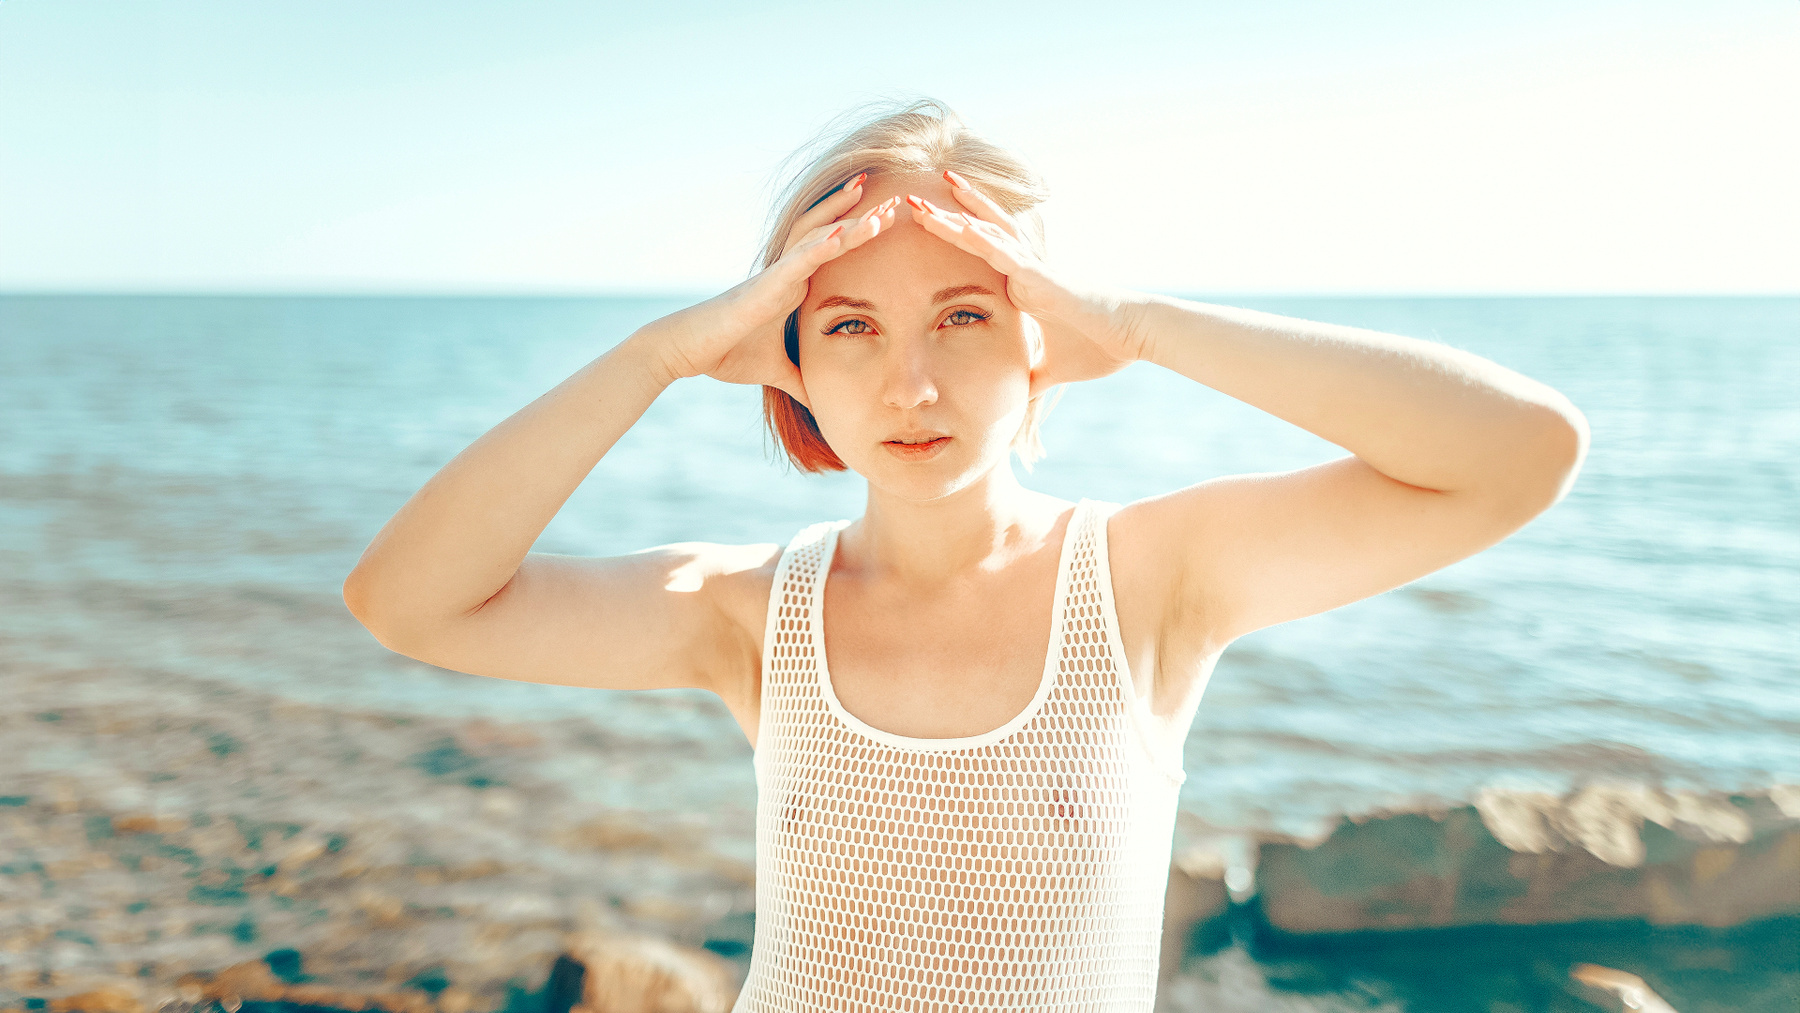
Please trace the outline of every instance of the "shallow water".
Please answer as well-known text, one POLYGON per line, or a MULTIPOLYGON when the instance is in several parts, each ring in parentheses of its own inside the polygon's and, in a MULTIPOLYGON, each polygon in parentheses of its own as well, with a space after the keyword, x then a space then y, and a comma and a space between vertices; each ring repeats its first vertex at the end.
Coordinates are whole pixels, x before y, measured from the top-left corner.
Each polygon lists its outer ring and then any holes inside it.
MULTIPOLYGON (((1800 661, 1791 623, 1800 610, 1800 454, 1800 300, 1786 299, 1247 300, 1254 307, 1432 338, 1477 352, 1562 390, 1589 416, 1594 447, 1570 497, 1503 543, 1393 593, 1244 637, 1224 653, 1187 746, 1184 808, 1209 826, 1313 833, 1333 814, 1430 798, 1462 800, 1484 785, 1561 787, 1601 776, 1676 787, 1739 788, 1800 779, 1800 661)), ((110 669, 98 702, 129 706, 122 685, 153 696, 159 672, 250 687, 311 704, 524 720, 576 715, 622 731, 713 741, 706 759, 654 784, 599 778, 576 756, 563 765, 572 792, 597 804, 665 810, 755 801, 747 745, 720 705, 704 693, 623 694, 486 680, 395 659, 344 613, 338 587, 370 536, 405 499, 462 447, 645 321, 679 306, 669 300, 79 297, 0 297, 0 672, 110 669)), ((796 475, 770 462, 754 389, 698 380, 676 385, 601 463, 537 543, 541 551, 612 554, 677 540, 784 542, 804 524, 859 512, 860 479, 796 475)), ((1025 482, 1060 497, 1127 501, 1226 473, 1291 469, 1341 456, 1343 450, 1255 409, 1145 363, 1069 391, 1044 427, 1049 456, 1025 482)))

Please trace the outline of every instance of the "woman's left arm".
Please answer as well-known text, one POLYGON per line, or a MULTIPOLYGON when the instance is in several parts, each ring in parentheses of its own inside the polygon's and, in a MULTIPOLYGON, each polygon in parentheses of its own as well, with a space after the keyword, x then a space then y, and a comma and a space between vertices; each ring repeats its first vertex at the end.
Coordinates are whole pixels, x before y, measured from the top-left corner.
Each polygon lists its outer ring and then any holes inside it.
POLYGON ((1348 450, 1384 476, 1414 488, 1490 500, 1497 508, 1516 507, 1535 515, 1561 498, 1572 481, 1588 442, 1585 417, 1558 391, 1477 355, 1439 343, 1368 330, 1168 297, 1138 296, 1119 311, 1130 318, 1137 358, 1162 366, 1301 427, 1348 450))
POLYGON ((1495 544, 1556 503, 1570 487, 1586 454, 1590 434, 1584 415, 1556 390, 1472 353, 1414 338, 1172 298, 1143 296, 1121 300, 1117 309, 1125 349, 1310 431, 1353 455, 1292 472, 1239 475, 1210 480, 1143 503, 1139 520, 1185 550, 1191 609, 1208 617, 1208 638, 1216 648, 1251 631, 1337 607, 1407 583, 1495 544))
POLYGON ((1484 549, 1517 530, 1566 494, 1586 455, 1590 435, 1585 417, 1558 391, 1479 356, 1435 342, 1160 296, 1082 290, 1059 279, 1033 254, 1017 228, 992 201, 947 172, 963 212, 949 212, 920 200, 914 217, 926 230, 979 257, 1008 277, 1008 298, 1045 328, 1047 354, 1032 380, 1033 394, 1057 383, 1108 375, 1134 360, 1152 361, 1312 432, 1352 455, 1295 471, 1224 476, 1128 505, 1119 512, 1142 556, 1168 568, 1168 623, 1181 628, 1189 661, 1211 655, 1247 632, 1332 609, 1405 584, 1484 549))

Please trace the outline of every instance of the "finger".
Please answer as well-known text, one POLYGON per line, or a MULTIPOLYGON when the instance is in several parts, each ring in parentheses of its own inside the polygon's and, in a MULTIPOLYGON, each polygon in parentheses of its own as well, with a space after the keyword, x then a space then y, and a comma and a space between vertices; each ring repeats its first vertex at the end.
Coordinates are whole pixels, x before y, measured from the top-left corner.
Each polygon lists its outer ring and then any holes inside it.
POLYGON ((978 218, 995 224, 1017 239, 1021 235, 1009 214, 989 197, 969 184, 961 175, 947 169, 942 173, 952 187, 952 191, 959 204, 978 218))
POLYGON ((862 245, 892 226, 896 218, 900 197, 893 196, 865 212, 842 234, 842 247, 839 254, 862 245))
POLYGON ((914 220, 932 234, 971 254, 981 258, 997 271, 1009 275, 1021 267, 1021 262, 1012 248, 1014 241, 995 224, 973 219, 960 213, 946 212, 925 199, 910 195, 906 198, 912 206, 914 220))
POLYGON ((1014 234, 1006 230, 1000 224, 987 221, 963 211, 954 211, 939 207, 927 200, 921 198, 922 203, 932 212, 961 227, 972 227, 993 232, 1001 232, 1009 236, 1014 234))
POLYGON ((822 225, 810 235, 802 238, 801 243, 807 247, 805 259, 810 260, 815 266, 865 243, 893 224, 899 202, 899 197, 892 197, 853 219, 842 219, 822 225))
POLYGON ((909 195, 908 200, 913 206, 916 217, 922 214, 928 219, 933 219, 952 227, 959 232, 966 231, 977 232, 991 239, 1010 234, 1004 232, 999 225, 972 216, 964 212, 952 211, 939 207, 926 199, 909 195))
POLYGON ((789 235, 789 241, 784 247, 784 254, 815 229, 833 222, 857 205, 861 200, 867 172, 859 173, 798 217, 789 235))
POLYGON ((893 225, 899 201, 899 197, 892 197, 855 219, 846 219, 822 225, 795 243, 769 270, 780 282, 790 284, 807 279, 823 264, 869 241, 893 225))

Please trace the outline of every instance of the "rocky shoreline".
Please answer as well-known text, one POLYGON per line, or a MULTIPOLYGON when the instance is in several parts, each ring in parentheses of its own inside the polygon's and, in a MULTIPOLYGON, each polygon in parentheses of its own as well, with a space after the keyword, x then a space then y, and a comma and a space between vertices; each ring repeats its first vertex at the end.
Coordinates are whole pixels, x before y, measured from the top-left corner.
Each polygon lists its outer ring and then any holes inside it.
MULTIPOLYGON (((135 700, 81 689, 117 685, 111 672, 9 678, 9 707, 0 722, 0 1010, 102 1011, 339 1009, 415 1013, 563 1013, 572 1006, 677 1009, 726 1009, 747 964, 753 928, 752 810, 727 804, 597 807, 544 770, 579 755, 602 776, 649 787, 681 763, 720 763, 707 742, 607 733, 580 719, 519 724, 327 709, 170 674, 135 700)), ((1592 785, 1562 797, 1490 791, 1466 806, 1351 816, 1313 841, 1268 835, 1228 842, 1191 824, 1181 833, 1171 878, 1165 958, 1170 1009, 1325 1009, 1338 999, 1271 1007, 1268 995, 1330 995, 1330 980, 1377 980, 1401 1003, 1413 971, 1367 971, 1408 951, 1466 963, 1484 951, 1570 955, 1560 969, 1521 972, 1597 1002, 1568 980, 1578 958, 1658 984, 1645 952, 1734 963, 1756 997, 1800 990, 1793 951, 1800 915, 1800 790, 1783 786, 1748 794, 1673 793, 1639 786, 1592 785), (1639 928, 1702 932, 1658 942, 1639 928)))
POLYGON ((1228 889, 1224 856, 1200 846, 1176 853, 1166 911, 1164 1008, 1203 1010, 1221 1009, 1216 994, 1181 1003, 1181 969, 1229 946, 1242 946, 1286 992, 1318 995, 1351 981, 1401 1001, 1403 1010, 1581 1010, 1788 1011, 1800 1006, 1800 791, 1789 785, 1748 793, 1665 792, 1640 786, 1591 785, 1559 797, 1535 792, 1486 791, 1471 805, 1373 813, 1343 818, 1329 833, 1309 840, 1261 834, 1251 843, 1257 870, 1250 890, 1228 889))
POLYGON ((431 981, 451 997, 445 1013, 503 1009, 513 994, 539 987, 573 931, 623 932, 658 937, 744 959, 750 940, 754 867, 733 845, 749 839, 753 812, 716 804, 671 810, 594 807, 541 769, 574 756, 596 765, 596 777, 655 788, 680 765, 711 762, 704 743, 613 735, 577 719, 520 724, 324 709, 249 690, 171 676, 159 679, 157 699, 84 704, 80 672, 59 677, 9 678, 9 707, 0 722, 0 1008, 131 982, 166 997, 184 975, 213 972, 284 949, 304 954, 309 982, 372 995, 431 981))
MULTIPOLYGON (((1778 786, 1756 793, 1669 792, 1640 786, 1599 784, 1565 794, 1488 790, 1467 806, 1344 816, 1326 837, 1308 840, 1260 834, 1255 840, 1254 895, 1247 899, 1264 934, 1298 937, 1349 933, 1635 921, 1650 925, 1724 928, 1800 916, 1800 787, 1778 786)), ((1179 854, 1171 874, 1171 909, 1206 933, 1232 909, 1222 857, 1200 847, 1179 854)))

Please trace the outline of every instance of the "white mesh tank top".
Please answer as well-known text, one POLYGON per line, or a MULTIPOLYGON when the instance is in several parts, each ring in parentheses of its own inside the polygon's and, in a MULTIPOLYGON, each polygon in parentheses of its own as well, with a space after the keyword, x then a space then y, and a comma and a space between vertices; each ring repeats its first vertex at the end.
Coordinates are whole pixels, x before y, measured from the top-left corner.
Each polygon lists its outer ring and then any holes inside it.
POLYGON ((880 731, 850 714, 834 695, 823 648, 823 587, 843 521, 815 524, 796 535, 777 564, 765 634, 757 774, 757 914, 751 967, 733 1013, 814 1013, 820 1011, 943 1013, 954 1010, 1150 1011, 1154 1004, 1164 900, 1181 770, 1179 756, 1153 752, 1148 710, 1132 690, 1114 610, 1104 522, 1117 506, 1082 500, 1066 527, 1055 589, 1050 644, 1039 688, 1022 712, 989 733, 959 738, 913 738, 880 731))

